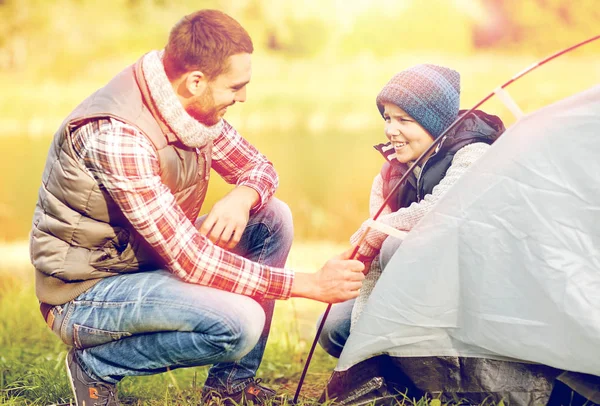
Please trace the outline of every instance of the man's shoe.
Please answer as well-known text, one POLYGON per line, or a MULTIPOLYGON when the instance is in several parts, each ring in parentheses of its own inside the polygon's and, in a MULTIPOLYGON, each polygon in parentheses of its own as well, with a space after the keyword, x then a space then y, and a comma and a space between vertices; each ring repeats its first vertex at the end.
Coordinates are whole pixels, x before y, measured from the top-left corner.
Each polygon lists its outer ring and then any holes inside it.
POLYGON ((66 360, 67 372, 72 390, 75 397, 75 406, 119 406, 120 404, 117 396, 116 385, 105 382, 95 380, 88 376, 79 363, 73 348, 67 353, 66 360))
POLYGON ((233 394, 229 394, 224 390, 220 390, 205 386, 202 391, 202 398, 204 406, 236 406, 252 404, 255 405, 265 405, 263 404, 275 405, 282 404, 282 398, 273 390, 260 384, 261 378, 254 379, 242 390, 233 394))

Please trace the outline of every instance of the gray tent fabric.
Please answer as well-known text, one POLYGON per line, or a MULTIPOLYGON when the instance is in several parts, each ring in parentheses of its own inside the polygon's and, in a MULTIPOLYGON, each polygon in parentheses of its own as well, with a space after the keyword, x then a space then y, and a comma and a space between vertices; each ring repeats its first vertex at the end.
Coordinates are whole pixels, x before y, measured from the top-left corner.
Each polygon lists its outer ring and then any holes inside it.
MULTIPOLYGON (((382 274, 340 357, 325 394, 343 401, 353 389, 343 384, 345 378, 362 374, 360 367, 375 357, 397 367, 400 384, 428 394, 444 393, 451 395, 461 392, 475 403, 490 394, 492 399, 504 398, 514 404, 543 404, 548 399, 554 378, 562 370, 598 376, 600 369, 600 232, 600 85, 527 115, 514 124, 469 170, 408 235, 382 274)), ((395 376, 387 371, 388 380, 395 376)))
POLYGON ((511 405, 542 405, 547 404, 555 378, 563 371, 545 365, 471 357, 432 356, 426 357, 394 357, 383 354, 358 363, 348 370, 334 372, 320 401, 335 400, 337 404, 352 405, 368 404, 387 405, 398 405, 397 399, 408 399, 415 404, 423 397, 440 399, 443 404, 475 405, 504 403, 511 405))

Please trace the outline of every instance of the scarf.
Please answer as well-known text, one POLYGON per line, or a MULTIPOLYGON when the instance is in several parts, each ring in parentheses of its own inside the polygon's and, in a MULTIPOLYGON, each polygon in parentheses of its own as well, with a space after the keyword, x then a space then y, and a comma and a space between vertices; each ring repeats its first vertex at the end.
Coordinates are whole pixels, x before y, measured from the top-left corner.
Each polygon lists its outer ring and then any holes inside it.
POLYGON ((223 126, 223 120, 212 126, 207 126, 201 123, 188 114, 174 92, 170 82, 167 77, 162 60, 163 51, 151 51, 142 57, 142 68, 145 80, 149 90, 151 98, 163 121, 171 128, 178 139, 185 145, 190 147, 201 148, 209 142, 213 140, 221 133, 223 126))

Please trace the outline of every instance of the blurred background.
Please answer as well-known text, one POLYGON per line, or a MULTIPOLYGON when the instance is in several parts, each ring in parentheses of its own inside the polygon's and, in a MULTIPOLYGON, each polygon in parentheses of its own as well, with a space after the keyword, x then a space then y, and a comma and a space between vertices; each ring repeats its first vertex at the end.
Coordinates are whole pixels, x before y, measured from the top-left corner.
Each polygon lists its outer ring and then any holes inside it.
MULTIPOLYGON (((253 77, 248 89, 248 101, 231 108, 226 119, 273 161, 282 181, 277 196, 288 203, 293 211, 297 240, 344 242, 367 217, 370 186, 383 161, 371 146, 384 140, 383 123, 373 102, 381 87, 397 72, 418 63, 435 63, 452 67, 462 74, 461 108, 469 108, 515 74, 548 55, 600 33, 600 10, 597 0, 239 0, 176 1, 158 0, 0 0, 0 152, 0 245, 26 242, 46 154, 53 134, 65 116, 88 95, 149 49, 162 49, 172 26, 184 15, 201 8, 219 8, 239 20, 254 40, 253 77)), ((600 40, 544 66, 507 89, 526 113, 600 83, 600 40)), ((229 188, 215 176, 203 213, 229 188)), ((515 120, 501 104, 492 99, 482 109, 502 117, 508 126, 515 120)))

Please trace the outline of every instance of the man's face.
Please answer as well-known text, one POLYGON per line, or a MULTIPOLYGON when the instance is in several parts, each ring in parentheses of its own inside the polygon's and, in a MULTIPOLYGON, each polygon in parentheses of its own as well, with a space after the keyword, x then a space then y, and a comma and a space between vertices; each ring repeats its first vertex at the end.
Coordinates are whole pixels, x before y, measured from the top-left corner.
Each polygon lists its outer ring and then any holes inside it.
POLYGON ((227 108, 237 102, 244 102, 246 99, 246 86, 249 82, 251 78, 251 55, 247 53, 242 53, 233 55, 228 58, 229 67, 226 71, 207 83, 207 86, 203 92, 193 98, 186 108, 186 111, 194 118, 203 124, 209 126, 216 125, 226 112, 227 108))

